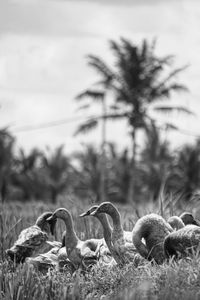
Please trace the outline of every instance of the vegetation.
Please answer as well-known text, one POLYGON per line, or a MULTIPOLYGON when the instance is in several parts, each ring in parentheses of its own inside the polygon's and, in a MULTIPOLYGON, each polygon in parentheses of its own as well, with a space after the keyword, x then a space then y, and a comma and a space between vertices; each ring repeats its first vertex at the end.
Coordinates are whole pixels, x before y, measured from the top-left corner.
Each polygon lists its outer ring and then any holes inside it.
MULTIPOLYGON (((35 148, 26 154, 22 149, 17 153, 13 151, 15 138, 5 129, 0 132, 1 141, 0 146, 1 157, 0 161, 1 191, 1 197, 3 202, 13 200, 27 201, 34 200, 41 200, 54 203, 61 196, 67 194, 77 196, 83 203, 89 199, 98 203, 101 201, 101 172, 102 156, 100 151, 91 145, 85 145, 82 150, 76 151, 70 155, 66 155, 62 146, 52 151, 45 152, 35 148)), ((194 145, 187 145, 176 151, 172 152, 169 143, 162 140, 156 127, 153 125, 148 130, 148 134, 143 148, 137 161, 137 167, 135 170, 135 193, 131 203, 147 202, 152 200, 156 201, 160 192, 164 185, 166 194, 174 193, 178 193, 182 195, 182 201, 188 201, 194 193, 198 192, 200 188, 200 142, 198 139, 194 145)), ((127 203, 128 195, 128 189, 130 178, 131 156, 127 148, 119 152, 114 144, 106 142, 105 153, 106 164, 105 169, 105 194, 108 201, 123 203, 127 203)))
MULTIPOLYGON (((85 145, 82 151, 77 151, 67 156, 62 145, 52 151, 42 151, 36 148, 26 154, 23 149, 14 153, 15 139, 7 129, 0 129, 0 196, 2 201, 9 200, 39 200, 55 202, 63 194, 75 195, 83 201, 90 198, 94 202, 100 202, 107 200, 124 203, 136 203, 143 201, 156 200, 164 185, 167 193, 182 193, 183 200, 189 200, 194 192, 198 191, 200 185, 199 150, 200 140, 191 146, 187 145, 182 149, 173 153, 168 142, 162 140, 155 120, 150 113, 151 109, 161 112, 167 112, 180 111, 188 114, 192 112, 181 105, 164 104, 163 100, 171 98, 172 92, 187 91, 187 87, 177 81, 177 75, 186 69, 184 67, 174 68, 174 57, 170 55, 160 58, 155 51, 155 42, 148 42, 144 39, 140 45, 135 45, 128 40, 122 38, 119 42, 110 41, 110 49, 113 55, 113 66, 109 66, 103 59, 93 55, 88 55, 88 63, 99 75, 99 79, 94 86, 84 91, 77 96, 78 101, 85 99, 80 105, 80 109, 90 109, 94 103, 100 104, 101 110, 99 115, 92 116, 77 128, 77 133, 87 132, 102 122, 102 145, 100 150, 91 145, 85 145), (110 143, 106 139, 106 121, 123 119, 127 121, 129 131, 132 141, 132 147, 128 150, 125 145, 124 149, 119 153, 115 145, 110 143), (138 152, 137 132, 142 130, 145 134, 145 142, 138 152)), ((169 128, 178 129, 171 124, 167 124, 169 128)))
MULTIPOLYGON (((84 274, 77 272, 74 276, 70 276, 66 273, 59 273, 54 270, 49 271, 46 275, 38 273, 26 264, 15 267, 7 261, 5 254, 5 250, 13 244, 22 229, 34 223, 36 219, 42 212, 56 209, 58 207, 65 206, 71 211, 75 222, 75 228, 80 238, 83 239, 90 237, 102 237, 102 232, 99 223, 92 217, 85 220, 78 218, 79 214, 91 205, 91 203, 81 204, 80 200, 76 198, 69 198, 66 196, 55 205, 50 203, 48 205, 41 202, 31 202, 23 204, 20 202, 6 203, 1 207, 0 216, 0 299, 4 300, 25 299, 33 300, 56 299, 122 299, 126 300, 139 299, 198 299, 199 288, 200 264, 200 259, 196 256, 176 262, 172 260, 159 266, 148 261, 136 269, 130 264, 122 268, 116 266, 112 268, 104 267, 96 267, 88 273, 84 274)), ((129 206, 118 206, 120 210, 125 228, 131 230, 138 217, 137 217, 135 209, 129 206)), ((149 202, 144 209, 142 206, 138 206, 138 211, 141 216, 152 211, 156 212, 160 212, 158 203, 149 202)), ((167 218, 171 213, 170 202, 168 198, 163 197, 164 216, 167 218)), ((186 208, 175 206, 175 198, 173 204, 174 213, 178 214, 186 208)), ((60 239, 63 229, 63 225, 60 221, 57 229, 58 239, 60 239)), ((197 207, 193 204, 192 209, 197 215, 200 213, 197 207)))
POLYGON ((163 105, 162 100, 169 99, 173 92, 187 91, 186 86, 177 82, 176 75, 183 71, 185 67, 173 69, 173 56, 158 57, 155 52, 155 41, 149 43, 144 39, 140 46, 135 45, 126 39, 122 38, 120 42, 110 41, 110 47, 114 58, 113 67, 108 66, 104 60, 96 56, 92 55, 88 55, 88 64, 100 75, 100 80, 96 83, 97 89, 92 88, 83 92, 77 96, 78 100, 86 98, 87 103, 83 108, 90 108, 91 104, 88 104, 88 98, 93 100, 94 103, 100 101, 102 108, 102 115, 93 117, 89 120, 79 126, 76 133, 87 132, 96 127, 99 120, 103 120, 103 131, 102 154, 104 156, 105 120, 112 120, 125 119, 127 122, 132 142, 132 151, 130 161, 130 171, 128 191, 128 200, 131 204, 134 195, 136 168, 137 134, 139 130, 144 130, 148 135, 149 127, 156 121, 152 117, 149 110, 151 108, 162 113, 177 111, 191 113, 185 106, 163 105), (107 104, 108 110, 107 112, 105 97, 107 96, 107 104))

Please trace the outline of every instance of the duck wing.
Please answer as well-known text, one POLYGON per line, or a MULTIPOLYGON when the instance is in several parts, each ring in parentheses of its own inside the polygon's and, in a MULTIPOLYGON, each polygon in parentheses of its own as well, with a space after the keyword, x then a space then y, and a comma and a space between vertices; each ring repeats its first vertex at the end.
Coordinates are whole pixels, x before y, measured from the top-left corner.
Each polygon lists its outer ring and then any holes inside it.
POLYGON ((15 245, 20 245, 29 247, 33 246, 37 246, 41 244, 41 242, 43 242, 47 240, 47 233, 43 232, 38 226, 34 225, 35 226, 32 226, 23 230, 20 234, 18 239, 15 243, 15 245))
POLYGON ((41 230, 38 226, 32 226, 28 228, 23 230, 20 234, 18 239, 10 250, 12 252, 19 258, 17 259, 21 259, 22 261, 27 257, 33 256, 38 254, 38 251, 43 251, 44 253, 47 247, 46 244, 45 246, 48 237, 46 233, 42 231, 41 230))
POLYGON ((41 254, 35 257, 27 258, 26 261, 29 264, 33 265, 36 270, 41 272, 43 273, 47 273, 49 269, 49 268, 53 268, 57 266, 58 262, 58 256, 50 251, 44 254, 41 254))
POLYGON ((178 256, 187 255, 189 251, 189 253, 193 253, 193 251, 195 251, 199 249, 200 243, 200 228, 195 225, 188 225, 183 228, 178 230, 175 232, 171 233, 165 238, 164 245, 165 251, 168 256, 172 256, 173 255, 178 256))
POLYGON ((52 249, 57 248, 59 249, 62 248, 62 243, 57 241, 46 241, 46 244, 50 246, 48 247, 52 247, 52 249))
POLYGON ((100 244, 97 243, 95 251, 88 247, 88 241, 84 242, 82 242, 82 245, 80 249, 81 263, 83 267, 87 269, 96 264, 98 260, 99 256, 99 250, 100 244))

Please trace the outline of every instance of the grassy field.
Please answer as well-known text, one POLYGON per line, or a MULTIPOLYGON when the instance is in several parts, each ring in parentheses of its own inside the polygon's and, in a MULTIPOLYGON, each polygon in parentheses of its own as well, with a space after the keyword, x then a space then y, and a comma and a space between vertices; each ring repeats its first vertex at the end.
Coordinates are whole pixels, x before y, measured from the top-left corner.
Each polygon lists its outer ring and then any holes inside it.
MULTIPOLYGON (((13 243, 22 229, 33 224, 39 215, 45 211, 53 210, 59 207, 67 207, 72 213, 78 235, 82 240, 91 237, 102 237, 102 231, 99 223, 92 217, 82 220, 77 216, 91 205, 89 204, 82 204, 75 199, 66 199, 61 200, 56 206, 45 204, 41 202, 17 203, 9 203, 1 206, 0 215, 0 284, 1 288, 0 299, 12 300, 33 299, 37 300, 70 299, 123 299, 127 300, 136 299, 200 299, 200 258, 196 256, 176 262, 172 260, 160 266, 147 262, 143 265, 137 268, 133 268, 131 264, 125 266, 123 269, 116 266, 112 268, 105 267, 101 268, 93 268, 91 272, 84 274, 77 273, 73 277, 63 273, 59 273, 52 271, 45 275, 36 272, 29 266, 25 264, 21 265, 14 269, 5 258, 5 249, 9 248, 13 243)), ((173 205, 174 201, 168 199, 167 206, 164 200, 154 204, 145 205, 145 209, 142 207, 128 207, 118 206, 121 213, 125 229, 131 230, 138 217, 150 212, 161 212, 166 218, 172 213, 178 213, 184 209, 173 205)), ((64 229, 63 223, 59 221, 56 238, 59 240, 64 229)), ((193 212, 199 217, 199 210, 197 206, 193 207, 193 212)))

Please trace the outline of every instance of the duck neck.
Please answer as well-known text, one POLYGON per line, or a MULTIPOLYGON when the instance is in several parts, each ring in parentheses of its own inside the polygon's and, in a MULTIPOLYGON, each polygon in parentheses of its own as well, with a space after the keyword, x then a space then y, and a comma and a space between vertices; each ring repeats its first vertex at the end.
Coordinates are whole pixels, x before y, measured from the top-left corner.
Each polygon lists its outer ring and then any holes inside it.
MULTIPOLYGON (((39 227, 41 230, 45 232, 49 235, 50 233, 50 226, 49 224, 44 217, 44 215, 43 215, 39 217, 36 221, 35 225, 39 227)), ((49 218, 51 216, 50 212, 49 214, 49 218)))
POLYGON ((117 211, 119 210, 113 209, 111 210, 107 213, 111 216, 113 223, 113 232, 123 232, 123 229, 121 223, 121 217, 119 212, 117 211))
POLYGON ((71 215, 67 215, 63 217, 60 218, 65 222, 66 227, 66 231, 65 240, 66 245, 68 248, 72 248, 76 247, 77 244, 79 239, 78 238, 74 229, 74 226, 73 221, 71 215))
POLYGON ((103 233, 105 241, 110 251, 111 245, 111 240, 112 232, 112 228, 106 215, 106 214, 103 213, 98 215, 97 216, 98 219, 102 225, 103 229, 103 233))

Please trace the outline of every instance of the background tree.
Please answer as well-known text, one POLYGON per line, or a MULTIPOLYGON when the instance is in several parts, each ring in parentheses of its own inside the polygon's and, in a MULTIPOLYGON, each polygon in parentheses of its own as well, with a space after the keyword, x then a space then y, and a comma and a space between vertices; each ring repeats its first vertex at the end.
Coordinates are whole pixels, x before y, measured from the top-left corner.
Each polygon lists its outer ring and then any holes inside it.
MULTIPOLYGON (((136 167, 137 132, 141 129, 147 129, 152 120, 149 110, 152 105, 157 103, 157 106, 153 106, 154 110, 162 112, 183 111, 190 114, 189 110, 182 106, 175 106, 158 104, 161 100, 170 98, 172 91, 186 91, 187 89, 184 85, 177 83, 176 75, 186 69, 183 67, 173 69, 173 56, 158 57, 155 53, 155 42, 149 43, 145 40, 138 47, 127 40, 122 38, 119 42, 110 41, 110 48, 114 57, 113 67, 108 66, 104 60, 96 56, 92 55, 88 55, 89 64, 100 74, 100 80, 96 83, 104 91, 110 94, 115 103, 109 107, 109 111, 106 115, 94 118, 93 126, 87 126, 86 122, 83 130, 94 128, 102 118, 113 119, 126 118, 132 142, 132 150, 128 199, 129 203, 133 200, 134 192, 134 174, 136 167)), ((84 95, 87 96, 88 89, 84 95)))
POLYGON ((193 145, 186 145, 179 151, 177 151, 176 158, 174 161, 173 169, 171 171, 170 186, 171 190, 174 190, 182 194, 184 199, 189 200, 193 193, 198 190, 200 189, 200 140, 196 140, 198 141, 193 145))
POLYGON ((13 163, 13 149, 15 140, 13 136, 9 133, 8 129, 5 128, 0 130, 0 197, 2 202, 4 202, 8 191, 8 184, 9 186, 12 171, 13 163))
POLYGON ((39 149, 33 148, 27 155, 22 148, 20 149, 18 154, 15 158, 15 164, 14 171, 12 175, 12 183, 16 190, 16 194, 25 201, 27 200, 40 198, 41 199, 44 197, 45 189, 43 176, 42 171, 42 165, 41 165, 43 154, 39 149))
POLYGON ((100 187, 101 181, 101 152, 97 151, 95 147, 91 145, 84 145, 83 151, 78 151, 74 154, 74 158, 76 161, 76 165, 77 165, 76 169, 77 171, 78 179, 76 183, 76 194, 81 198, 89 198, 93 200, 95 202, 100 202, 101 198, 101 185, 100 187))
POLYGON ((157 200, 162 187, 164 184, 167 188, 167 182, 169 174, 170 174, 173 163, 173 159, 174 159, 170 150, 169 144, 166 140, 162 141, 159 131, 153 123, 148 129, 148 133, 146 137, 144 148, 141 153, 140 158, 140 167, 139 165, 140 173, 140 181, 141 179, 140 185, 142 188, 140 192, 145 195, 151 200, 157 200))
POLYGON ((104 91, 92 89, 93 90, 87 90, 77 96, 76 99, 80 101, 80 100, 87 99, 88 102, 85 104, 80 106, 79 109, 89 109, 91 108, 93 103, 100 105, 101 109, 100 115, 99 115, 97 119, 97 116, 91 116, 87 121, 82 124, 80 124, 75 133, 75 135, 82 133, 86 133, 97 126, 99 122, 100 118, 101 120, 102 125, 101 136, 101 162, 100 167, 101 165, 100 180, 100 196, 101 202, 104 202, 106 197, 105 185, 106 169, 106 156, 105 152, 106 142, 106 123, 107 119, 106 118, 102 118, 102 116, 106 116, 107 112, 106 105, 106 91, 104 91))
POLYGON ((117 202, 126 203, 128 190, 130 171, 130 157, 128 151, 126 148, 120 152, 117 151, 116 146, 116 145, 112 143, 108 143, 107 146, 107 194, 109 198, 109 200, 113 202, 117 202))
POLYGON ((65 191, 72 189, 73 185, 74 174, 72 164, 71 166, 70 160, 63 152, 63 147, 62 145, 57 148, 51 153, 47 156, 43 155, 42 161, 42 165, 44 169, 45 179, 47 187, 47 188, 50 192, 50 196, 51 200, 52 203, 56 203, 56 202, 58 195, 65 191))

